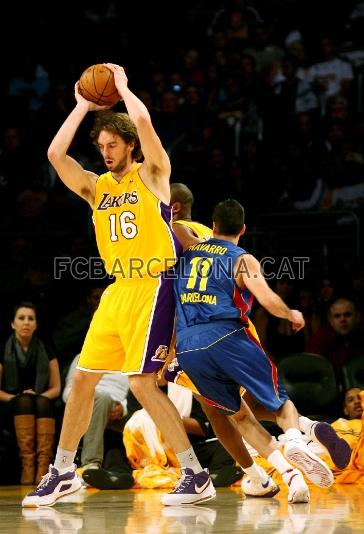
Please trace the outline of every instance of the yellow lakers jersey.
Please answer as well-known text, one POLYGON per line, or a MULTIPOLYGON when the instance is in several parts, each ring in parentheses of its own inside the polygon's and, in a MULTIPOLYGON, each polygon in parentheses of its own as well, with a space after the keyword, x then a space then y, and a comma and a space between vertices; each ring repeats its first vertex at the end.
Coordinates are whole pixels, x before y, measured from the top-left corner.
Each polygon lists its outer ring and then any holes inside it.
POLYGON ((179 249, 178 243, 170 227, 171 215, 171 209, 159 199, 145 186, 138 173, 141 163, 134 166, 119 182, 115 180, 110 172, 101 175, 96 182, 96 190, 93 214, 97 244, 100 255, 105 263, 105 268, 108 273, 119 278, 134 279, 155 276, 171 267, 176 263, 179 249))
POLYGON ((180 219, 182 220, 173 221, 173 224, 179 224, 184 225, 191 229, 195 236, 199 238, 207 240, 213 236, 213 234, 212 229, 198 222, 186 220, 180 219))

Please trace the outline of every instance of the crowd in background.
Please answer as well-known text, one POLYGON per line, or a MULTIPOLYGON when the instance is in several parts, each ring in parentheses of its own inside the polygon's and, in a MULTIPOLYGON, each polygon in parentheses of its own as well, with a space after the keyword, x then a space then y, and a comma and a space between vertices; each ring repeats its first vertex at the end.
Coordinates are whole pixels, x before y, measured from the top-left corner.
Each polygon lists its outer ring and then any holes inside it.
MULTIPOLYGON (((8 22, 15 19, 16 5, 4 6, 0 45, 13 51, 4 59, 0 87, 0 192, 3 199, 0 220, 3 257, 0 267, 0 337, 4 344, 10 333, 12 306, 22 301, 31 301, 37 307, 39 332, 53 347, 63 378, 73 358, 79 353, 88 324, 103 289, 110 281, 93 261, 98 259, 89 207, 62 184, 47 160, 47 146, 74 104, 74 84, 83 70, 91 64, 114 61, 125 66, 131 87, 149 108, 155 128, 172 161, 172 181, 186 183, 195 194, 194 218, 210 226, 212 206, 223 198, 234 197, 245 206, 248 231, 242 245, 261 256, 285 257, 294 247, 296 254, 310 258, 303 277, 299 276, 292 257, 282 277, 273 277, 272 284, 286 302, 302 310, 307 322, 301 336, 293 336, 283 321, 269 319, 255 306, 254 317, 265 348, 277 361, 287 353, 311 350, 332 359, 331 347, 344 346, 345 358, 364 354, 363 330, 364 272, 360 242, 363 219, 364 172, 364 2, 356 0, 335 3, 292 0, 225 0, 176 2, 166 18, 159 13, 166 8, 158 2, 145 6, 140 17, 133 7, 111 0, 102 4, 88 1, 87 8, 65 1, 57 14, 32 4, 25 6, 15 33, 8 22), (305 236, 292 235, 290 244, 283 240, 296 216, 335 214, 322 236, 331 238, 328 254, 325 238, 318 249, 313 247, 316 232, 320 235, 325 218, 318 219, 317 229, 309 222, 305 236), (265 218, 269 213, 289 214, 280 235, 265 218), (335 302, 348 313, 346 326, 335 324, 335 302), (344 228, 350 218, 355 222, 356 244, 351 245, 344 228), (66 268, 61 272, 55 258, 70 258, 66 268), (20 35, 23 45, 16 53, 12 44, 20 35), (328 339, 325 347, 316 340, 328 339)), ((81 127, 71 151, 89 169, 101 174, 104 169, 100 156, 89 140, 92 113, 81 127)), ((335 365, 344 363, 340 352, 335 365)), ((121 101, 114 109, 125 110, 121 101)))

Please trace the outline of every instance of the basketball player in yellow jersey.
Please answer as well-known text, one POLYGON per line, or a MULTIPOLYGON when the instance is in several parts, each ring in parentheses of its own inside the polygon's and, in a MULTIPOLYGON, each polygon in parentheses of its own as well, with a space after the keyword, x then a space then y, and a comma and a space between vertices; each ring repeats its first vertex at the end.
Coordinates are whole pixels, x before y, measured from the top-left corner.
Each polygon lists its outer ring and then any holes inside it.
POLYGON ((202 239, 207 240, 213 236, 212 229, 201 223, 192 220, 192 207, 194 200, 191 190, 183 183, 170 183, 170 190, 171 196, 170 203, 172 210, 172 228, 179 241, 184 247, 200 241, 202 239))
POLYGON ((77 82, 75 88, 76 105, 56 134, 48 150, 48 157, 57 173, 66 186, 89 203, 93 211, 97 244, 108 273, 115 275, 116 281, 105 290, 86 337, 74 378, 73 387, 66 406, 59 443, 54 464, 40 485, 23 499, 23 507, 51 506, 63 495, 77 491, 82 486, 75 473, 74 459, 80 439, 87 430, 92 412, 95 386, 106 371, 128 373, 131 390, 150 415, 176 453, 182 468, 182 477, 179 485, 163 503, 173 505, 199 503, 213 498, 216 493, 208 473, 202 469, 188 439, 177 409, 165 394, 157 387, 155 373, 162 365, 171 340, 174 319, 173 278, 162 274, 177 261, 177 245, 170 227, 171 214, 169 180, 171 171, 169 158, 154 129, 147 108, 128 87, 128 79, 122 66, 107 63, 107 67, 112 71, 117 90, 126 107, 127 113, 116 113, 86 100, 79 94, 77 82), (103 158, 107 172, 100 176, 86 170, 67 153, 79 126, 89 111, 99 111, 91 136, 103 158), (137 163, 144 155, 143 163, 137 163))

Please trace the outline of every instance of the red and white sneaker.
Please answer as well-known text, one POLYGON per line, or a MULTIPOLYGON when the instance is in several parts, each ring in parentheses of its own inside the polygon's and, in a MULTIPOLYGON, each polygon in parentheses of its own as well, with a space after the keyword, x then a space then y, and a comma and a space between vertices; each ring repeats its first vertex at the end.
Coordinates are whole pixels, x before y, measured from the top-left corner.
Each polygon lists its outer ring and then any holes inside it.
POLYGON ((309 489, 305 481, 301 472, 297 469, 292 468, 286 471, 282 476, 283 481, 288 487, 288 503, 292 504, 297 503, 308 503, 310 500, 310 496, 309 489))
POLYGON ((301 440, 292 439, 287 442, 284 447, 284 453, 287 458, 294 466, 299 468, 307 477, 311 482, 319 487, 323 487, 326 488, 332 486, 334 479, 332 472, 325 462, 318 456, 312 452, 306 444, 301 440))

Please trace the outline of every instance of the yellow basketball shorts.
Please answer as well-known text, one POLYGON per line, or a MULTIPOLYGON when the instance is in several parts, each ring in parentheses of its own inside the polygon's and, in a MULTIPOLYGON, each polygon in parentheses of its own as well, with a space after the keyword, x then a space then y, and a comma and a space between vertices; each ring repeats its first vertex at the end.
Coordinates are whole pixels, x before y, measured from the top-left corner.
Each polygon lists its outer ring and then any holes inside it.
POLYGON ((94 315, 84 342, 77 367, 82 370, 106 372, 121 372, 127 374, 151 373, 157 370, 163 365, 166 353, 170 346, 173 330, 175 310, 173 292, 173 280, 166 277, 161 276, 157 278, 151 278, 131 280, 120 279, 106 288, 102 296, 99 306, 94 315))

